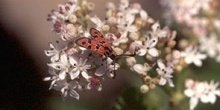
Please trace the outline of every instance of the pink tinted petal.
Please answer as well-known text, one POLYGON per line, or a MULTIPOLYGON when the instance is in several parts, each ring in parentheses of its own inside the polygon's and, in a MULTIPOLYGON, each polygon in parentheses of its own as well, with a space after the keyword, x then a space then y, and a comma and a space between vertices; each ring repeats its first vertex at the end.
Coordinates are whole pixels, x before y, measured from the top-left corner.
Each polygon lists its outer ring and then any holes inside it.
POLYGON ((188 88, 192 88, 194 86, 195 82, 191 79, 187 79, 185 83, 185 87, 188 88))

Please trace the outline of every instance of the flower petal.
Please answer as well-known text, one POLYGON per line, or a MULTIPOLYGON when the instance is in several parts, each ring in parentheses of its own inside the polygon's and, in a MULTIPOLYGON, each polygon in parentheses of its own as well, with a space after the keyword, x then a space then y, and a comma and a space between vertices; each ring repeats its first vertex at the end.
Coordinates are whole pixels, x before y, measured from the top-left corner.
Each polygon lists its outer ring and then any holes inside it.
POLYGON ((106 72, 107 71, 106 67, 102 66, 101 66, 96 70, 95 75, 98 76, 103 76, 106 72))
POLYGON ((61 70, 63 68, 63 64, 59 62, 54 62, 56 63, 52 63, 46 64, 49 66, 57 70, 61 70))
POLYGON ((61 71, 59 74, 59 78, 62 80, 65 79, 66 75, 66 72, 65 71, 61 71))
POLYGON ((192 97, 194 95, 194 91, 190 89, 186 89, 184 92, 184 94, 188 97, 192 97))
POLYGON ((76 68, 73 69, 73 70, 69 72, 70 77, 72 80, 78 77, 80 73, 80 71, 76 68))
POLYGON ((140 74, 141 74, 145 73, 146 69, 144 66, 145 65, 139 64, 135 64, 133 67, 134 71, 135 71, 140 74))
POLYGON ((79 94, 72 88, 70 91, 69 95, 72 97, 77 99, 78 101, 79 99, 79 94))
POLYGON ((165 65, 161 60, 157 60, 157 64, 160 69, 165 69, 165 65))
POLYGON ((190 99, 189 104, 190 106, 190 110, 192 110, 197 106, 198 102, 198 98, 193 97, 191 98, 190 99))
POLYGON ((172 80, 171 79, 167 79, 168 82, 170 87, 175 87, 172 80))
POLYGON ((140 12, 140 16, 142 20, 146 21, 148 19, 148 15, 146 11, 145 10, 141 10, 140 12))
POLYGON ((82 71, 81 73, 84 78, 87 79, 91 78, 92 77, 88 75, 86 71, 82 71))
POLYGON ((151 57, 155 57, 159 56, 159 53, 157 49, 156 48, 152 48, 148 50, 149 55, 153 56, 151 57))
POLYGON ((159 83, 159 85, 165 85, 167 81, 165 78, 161 77, 159 83))
POLYGON ((196 60, 193 61, 193 62, 196 66, 201 67, 202 65, 202 61, 198 59, 196 60))
POLYGON ((126 30, 130 32, 136 32, 138 30, 136 26, 132 25, 126 28, 126 30))

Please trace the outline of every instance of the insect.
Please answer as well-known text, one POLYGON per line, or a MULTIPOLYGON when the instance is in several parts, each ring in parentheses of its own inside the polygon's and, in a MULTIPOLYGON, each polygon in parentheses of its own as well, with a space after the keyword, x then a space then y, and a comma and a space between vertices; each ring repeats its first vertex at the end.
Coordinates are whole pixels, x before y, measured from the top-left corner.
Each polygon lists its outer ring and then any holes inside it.
MULTIPOLYGON (((90 30, 91 38, 83 37, 76 39, 75 42, 77 45, 91 50, 103 56, 103 55, 110 58, 114 61, 115 61, 115 57, 117 56, 115 52, 113 50, 111 46, 104 37, 102 33, 96 29, 95 28, 91 28, 90 30)), ((115 71, 114 74, 113 79, 115 76, 115 71)))

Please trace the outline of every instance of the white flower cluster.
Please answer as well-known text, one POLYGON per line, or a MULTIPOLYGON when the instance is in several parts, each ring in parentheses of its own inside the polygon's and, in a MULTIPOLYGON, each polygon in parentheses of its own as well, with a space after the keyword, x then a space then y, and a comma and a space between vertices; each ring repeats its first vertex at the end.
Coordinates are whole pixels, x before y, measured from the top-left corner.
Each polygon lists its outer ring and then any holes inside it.
POLYGON ((173 78, 172 74, 180 56, 179 51, 172 50, 175 44, 174 40, 176 35, 176 31, 170 31, 167 27, 161 28, 159 23, 150 18, 145 10, 142 9, 140 4, 137 3, 129 4, 129 0, 120 0, 118 7, 111 2, 107 3, 106 19, 102 21, 98 16, 90 17, 90 13, 94 10, 95 4, 84 0, 80 2, 76 0, 69 0, 64 4, 58 5, 59 11, 53 10, 48 16, 48 20, 52 22, 53 26, 52 30, 59 35, 61 40, 68 44, 60 49, 54 47, 60 47, 49 42, 50 50, 45 50, 45 54, 49 57, 51 62, 48 63, 50 76, 45 78, 44 81, 51 81, 50 89, 54 89, 60 91, 64 97, 70 96, 79 100, 78 90, 88 90, 95 86, 99 91, 103 88, 101 84, 105 76, 115 77, 115 72, 119 67, 114 58, 108 55, 115 53, 116 57, 121 58, 118 56, 127 56, 127 63, 131 70, 146 77, 152 77, 147 72, 153 69, 157 71, 157 76, 154 81, 147 82, 150 84, 157 85, 155 84, 164 85, 168 82, 171 87, 175 87, 171 79, 173 78), (91 32, 88 32, 90 26, 88 22, 92 22, 95 24, 95 28, 102 33, 105 40, 104 42, 99 40, 93 41, 94 37, 91 32), (96 50, 93 48, 82 48, 75 44, 76 38, 87 37, 88 42, 83 42, 82 44, 90 45, 97 48, 97 46, 106 49, 104 50, 96 50), (167 49, 167 55, 171 57, 163 61, 163 57, 159 57, 160 55, 161 47, 166 45, 167 49), (135 54, 145 60, 144 64, 138 63, 136 56, 132 56, 135 54), (146 30, 145 28, 149 24, 151 28, 146 30), (106 50, 108 45, 112 46, 106 50), (102 52, 109 53, 101 55, 102 52), (109 44, 104 44, 105 42, 109 42, 109 44))
POLYGON ((191 80, 193 79, 189 79, 185 81, 186 91, 185 89, 184 94, 188 97, 190 97, 189 106, 190 104, 190 110, 193 110, 197 105, 199 101, 203 102, 204 103, 209 103, 214 104, 217 98, 217 96, 220 96, 220 89, 218 88, 219 84, 219 82, 210 81, 210 83, 206 82, 207 81, 202 82, 191 80))
POLYGON ((88 90, 95 86, 99 92, 102 88, 102 82, 106 76, 115 78, 115 71, 121 66, 125 64, 134 72, 141 76, 140 77, 144 82, 140 90, 146 92, 146 90, 155 88, 158 84, 162 86, 168 83, 169 87, 174 87, 174 84, 172 80, 174 72, 178 71, 178 66, 181 65, 181 59, 184 59, 185 63, 189 64, 193 63, 197 66, 202 66, 201 60, 205 59, 207 56, 199 52, 196 46, 189 46, 183 51, 178 50, 175 48, 177 41, 175 40, 177 32, 171 30, 167 27, 161 27, 159 23, 148 16, 147 12, 143 10, 140 4, 136 3, 130 4, 128 0, 121 0, 117 6, 111 2, 107 3, 106 8, 106 16, 105 20, 101 20, 97 15, 90 16, 91 12, 94 10, 95 4, 84 0, 80 1, 74 0, 69 0, 64 4, 58 5, 58 11, 54 10, 48 16, 48 20, 52 22, 53 26, 52 30, 56 33, 65 45, 63 48, 60 44, 49 43, 50 49, 45 51, 45 53, 50 59, 50 63, 46 64, 49 66, 49 77, 44 78, 44 81, 51 81, 50 89, 54 89, 60 91, 64 97, 70 96, 79 100, 78 90, 88 90), (126 58, 126 63, 124 62, 115 63, 119 58, 123 58, 124 55, 126 58), (85 40, 81 42, 76 42, 80 40, 78 39, 85 40), (91 31, 91 29, 97 31, 95 32, 91 31))
POLYGON ((84 89, 91 89, 92 87, 96 87, 99 91, 102 89, 101 82, 106 74, 107 74, 112 77, 113 72, 119 67, 117 64, 113 64, 114 62, 109 57, 105 60, 101 57, 94 53, 93 52, 94 56, 90 51, 85 50, 83 51, 79 49, 78 50, 74 48, 61 50, 57 50, 50 42, 50 50, 45 50, 45 54, 49 57, 51 58, 51 63, 48 63, 49 68, 50 66, 49 73, 51 76, 44 78, 44 81, 51 81, 51 84, 49 89, 54 89, 58 90, 62 92, 63 97, 65 97, 69 94, 72 97, 79 99, 79 94, 75 91, 76 88, 81 90, 84 89))
POLYGON ((48 20, 53 22, 53 31, 59 35, 61 40, 67 45, 63 47, 59 46, 59 44, 55 45, 49 42, 50 50, 45 50, 45 54, 50 58, 50 63, 46 64, 49 66, 49 72, 50 76, 45 78, 44 77, 44 81, 51 81, 50 89, 54 89, 60 91, 64 98, 70 96, 74 98, 79 99, 79 95, 77 91, 80 90, 88 90, 92 88, 92 87, 96 87, 99 92, 102 88, 102 82, 105 76, 114 77, 115 72, 119 67, 119 65, 115 63, 112 59, 107 56, 102 56, 92 50, 79 47, 73 42, 75 38, 83 36, 89 37, 88 34, 87 25, 89 14, 93 9, 92 7, 93 3, 87 2, 85 1, 79 4, 77 0, 69 0, 64 4, 59 6, 59 11, 53 10, 52 9, 52 13, 48 15, 48 20))

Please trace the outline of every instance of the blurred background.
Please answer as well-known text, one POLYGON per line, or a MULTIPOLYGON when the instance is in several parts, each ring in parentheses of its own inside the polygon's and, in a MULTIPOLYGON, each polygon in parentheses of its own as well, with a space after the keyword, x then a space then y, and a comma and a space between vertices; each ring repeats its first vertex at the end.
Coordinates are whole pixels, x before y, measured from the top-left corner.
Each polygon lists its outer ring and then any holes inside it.
MULTIPOLYGON (((46 20, 48 15, 52 9, 57 9, 57 5, 65 2, 65 0, 0 0, 0 50, 1 54, 0 73, 0 110, 73 110, 102 110, 111 109, 120 98, 117 97, 123 93, 131 98, 126 99, 131 101, 127 102, 132 105, 126 109, 145 109, 143 108, 139 108, 141 105, 136 104, 135 100, 138 100, 145 95, 132 96, 134 94, 124 93, 124 88, 130 88, 131 93, 138 92, 132 87, 141 84, 141 80, 137 78, 137 76, 126 70, 118 70, 116 79, 109 79, 104 81, 103 85, 103 89, 100 93, 97 90, 85 91, 80 92, 80 100, 69 98, 64 102, 58 92, 52 90, 48 90, 50 83, 42 81, 43 78, 48 76, 48 70, 47 63, 49 62, 49 58, 44 54, 44 50, 49 49, 48 43, 56 40, 57 36, 51 32, 52 24, 46 20)), ((152 18, 156 20, 161 19, 161 15, 163 9, 159 6, 158 0, 130 0, 130 2, 139 2, 152 18)), ((92 15, 98 13, 98 16, 104 19, 105 3, 109 0, 88 0, 96 4, 95 10, 92 15)), ((219 64, 216 64, 217 68, 213 68, 218 71, 219 64)), ((113 0, 114 3, 118 2, 117 0, 113 0)), ((157 95, 153 97, 159 98, 157 95)))

